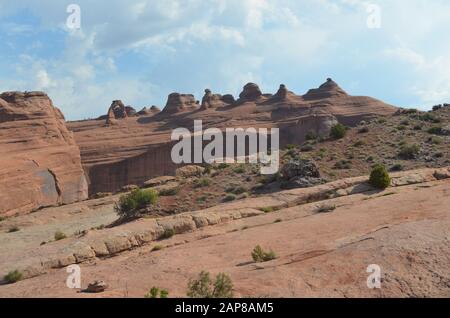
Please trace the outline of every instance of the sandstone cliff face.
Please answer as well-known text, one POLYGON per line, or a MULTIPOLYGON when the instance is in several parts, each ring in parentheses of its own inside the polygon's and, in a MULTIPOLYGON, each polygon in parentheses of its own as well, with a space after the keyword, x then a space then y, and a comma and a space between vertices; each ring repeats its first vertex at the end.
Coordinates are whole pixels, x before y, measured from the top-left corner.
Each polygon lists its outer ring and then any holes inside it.
POLYGON ((48 96, 40 92, 20 93, 16 91, 0 94, 0 215, 11 215, 25 213, 46 206, 70 203, 86 199, 88 195, 87 183, 81 164, 80 151, 74 140, 72 132, 68 131, 62 113, 54 107, 48 96))

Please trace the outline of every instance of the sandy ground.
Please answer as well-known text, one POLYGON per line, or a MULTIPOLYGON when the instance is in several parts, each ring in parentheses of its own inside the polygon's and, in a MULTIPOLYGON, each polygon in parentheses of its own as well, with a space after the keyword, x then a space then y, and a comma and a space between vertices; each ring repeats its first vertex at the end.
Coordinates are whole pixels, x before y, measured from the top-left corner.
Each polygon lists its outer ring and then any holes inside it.
POLYGON ((189 279, 197 276, 200 271, 206 270, 214 274, 221 272, 228 274, 233 280, 235 297, 244 297, 450 297, 450 180, 445 180, 390 189, 380 193, 358 194, 331 200, 338 207, 330 213, 317 213, 317 203, 302 205, 259 216, 210 227, 191 233, 181 234, 160 243, 167 248, 152 252, 153 244, 109 258, 81 265, 82 275, 82 287, 95 280, 103 280, 110 286, 105 293, 89 294, 67 288, 65 282, 68 275, 65 269, 52 270, 47 274, 13 284, 0 286, 0 297, 142 297, 153 286, 167 289, 172 297, 185 297, 189 279), (249 254, 257 244, 276 252, 278 259, 269 262, 255 264, 249 254), (370 264, 378 264, 382 271, 381 289, 369 289, 366 282, 369 275, 366 271, 370 264))

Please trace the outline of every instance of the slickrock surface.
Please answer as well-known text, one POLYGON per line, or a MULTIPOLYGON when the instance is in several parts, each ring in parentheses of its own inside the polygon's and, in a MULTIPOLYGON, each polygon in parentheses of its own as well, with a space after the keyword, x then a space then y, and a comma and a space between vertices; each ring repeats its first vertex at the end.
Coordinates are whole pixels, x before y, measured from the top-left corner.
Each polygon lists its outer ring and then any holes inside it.
POLYGON ((63 115, 52 103, 48 96, 40 92, 9 92, 0 94, 0 216, 28 213, 32 210, 47 206, 70 203, 86 199, 88 195, 87 183, 81 164, 80 152, 71 132, 67 129, 63 115))
MULTIPOLYGON (((236 296, 267 297, 301 297, 305 296, 348 297, 450 297, 450 210, 450 167, 439 169, 425 169, 395 174, 391 188, 379 192, 365 185, 366 177, 346 179, 312 188, 284 191, 263 197, 249 199, 222 205, 206 210, 157 219, 144 219, 114 228, 92 231, 81 237, 74 237, 40 246, 30 241, 18 249, 10 248, 7 254, 1 253, 1 268, 24 270, 22 266, 27 265, 26 276, 38 276, 10 285, 0 286, 0 296, 18 296, 43 297, 47 296, 86 297, 93 296, 68 289, 65 285, 67 274, 63 267, 73 263, 81 263, 83 289, 92 281, 101 280, 110 286, 101 296, 118 297, 142 297, 153 286, 167 289, 172 297, 185 296, 188 280, 197 276, 200 271, 207 270, 214 274, 225 271, 234 281, 236 296), (250 253, 257 244, 275 251, 278 258, 269 262, 255 264, 251 259, 250 253), (382 288, 374 290, 367 288, 367 267, 373 263, 382 268, 382 288), (173 228, 178 234, 171 239, 155 241, 166 228, 173 228), (320 207, 326 204, 337 207, 328 213, 320 213, 320 207), (277 207, 276 211, 267 214, 261 211, 262 207, 277 207), (163 250, 153 251, 155 245, 162 246, 163 250)), ((0 235, 19 235, 17 232, 0 235)), ((18 240, 10 240, 10 247, 18 240)))
POLYGON ((237 102, 232 95, 213 94, 210 90, 206 90, 200 106, 193 95, 174 93, 169 96, 166 107, 159 113, 115 120, 114 125, 105 125, 104 120, 96 120, 72 122, 67 125, 74 132, 77 143, 80 147, 83 165, 89 175, 90 185, 90 194, 101 192, 113 192, 128 184, 141 184, 152 177, 173 174, 176 168, 170 157, 171 145, 170 135, 173 129, 183 127, 192 130, 194 120, 202 120, 204 129, 211 127, 222 129, 230 127, 280 128, 280 144, 284 145, 293 143, 300 144, 305 140, 305 135, 310 131, 323 136, 328 135, 331 126, 339 122, 353 126, 362 120, 395 113, 397 108, 370 97, 350 96, 330 79, 318 89, 310 91, 305 95, 296 95, 283 84, 275 95, 263 94, 258 86, 253 83, 246 84, 237 102))

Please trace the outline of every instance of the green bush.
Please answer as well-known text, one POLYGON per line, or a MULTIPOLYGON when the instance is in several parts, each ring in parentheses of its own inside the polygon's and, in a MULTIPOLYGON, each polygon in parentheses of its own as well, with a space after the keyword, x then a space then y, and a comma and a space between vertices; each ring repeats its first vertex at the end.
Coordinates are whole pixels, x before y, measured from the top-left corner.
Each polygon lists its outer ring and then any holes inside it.
POLYGON ((270 213, 274 211, 274 208, 272 207, 264 207, 260 209, 262 212, 266 213, 270 213))
POLYGON ((172 228, 167 228, 164 231, 163 235, 162 233, 162 239, 168 239, 172 237, 176 234, 176 231, 172 228))
POLYGON ((194 187, 198 188, 210 186, 211 182, 212 181, 208 178, 200 178, 202 179, 197 179, 194 184, 194 187))
POLYGON ((334 139, 340 139, 346 136, 347 128, 343 125, 339 123, 331 127, 330 136, 334 139))
POLYGON ((159 251, 165 248, 161 245, 155 245, 152 249, 151 251, 159 251))
POLYGON ((232 293, 233 286, 232 282, 229 276, 223 273, 217 275, 214 284, 211 280, 209 272, 202 271, 196 280, 190 280, 188 284, 188 289, 187 296, 191 298, 233 298, 233 291, 232 293))
POLYGON ((411 145, 403 145, 398 154, 399 157, 405 159, 414 159, 419 152, 420 152, 420 148, 419 145, 415 144, 411 145))
POLYGON ((244 165, 239 165, 239 166, 233 169, 233 172, 237 174, 241 174, 245 172, 245 168, 244 165))
POLYGON ((297 146, 293 144, 290 144, 286 145, 285 149, 288 150, 292 150, 296 148, 297 146))
POLYGON ((257 245, 254 249, 251 254, 254 261, 257 262, 266 262, 271 260, 276 259, 276 254, 272 251, 267 252, 263 250, 261 246, 259 245, 257 245))
POLYGON ((115 206, 115 210, 119 217, 127 219, 137 217, 142 209, 151 204, 155 204, 158 199, 158 193, 153 190, 145 190, 137 189, 128 194, 121 196, 118 203, 117 202, 115 206))
POLYGON ((163 289, 160 290, 160 289, 156 287, 152 287, 149 292, 145 295, 143 296, 146 298, 158 298, 158 294, 160 298, 168 298, 169 293, 167 290, 163 289))
POLYGON ((8 284, 12 284, 17 282, 23 279, 23 275, 20 271, 16 270, 13 271, 11 271, 6 275, 4 277, 4 281, 8 284))
POLYGON ((236 196, 233 194, 229 194, 222 200, 225 202, 230 202, 236 200, 236 196))
POLYGON ((430 128, 426 131, 430 134, 438 135, 442 134, 442 127, 436 126, 430 128))
POLYGON ((66 234, 60 231, 56 231, 54 235, 55 242, 56 241, 58 241, 66 238, 67 237, 66 234))
POLYGON ((337 162, 336 162, 333 168, 335 169, 342 170, 347 170, 352 168, 352 162, 349 160, 341 160, 337 162))
POLYGON ((391 179, 384 165, 376 165, 372 170, 370 176, 369 183, 376 188, 381 189, 385 189, 385 188, 389 187, 390 183, 391 183, 391 179))
POLYGON ((226 169, 228 166, 228 164, 226 163, 220 163, 217 168, 221 170, 226 169))
POLYGON ((314 140, 318 139, 318 135, 313 131, 310 131, 306 134, 305 139, 308 140, 314 140))

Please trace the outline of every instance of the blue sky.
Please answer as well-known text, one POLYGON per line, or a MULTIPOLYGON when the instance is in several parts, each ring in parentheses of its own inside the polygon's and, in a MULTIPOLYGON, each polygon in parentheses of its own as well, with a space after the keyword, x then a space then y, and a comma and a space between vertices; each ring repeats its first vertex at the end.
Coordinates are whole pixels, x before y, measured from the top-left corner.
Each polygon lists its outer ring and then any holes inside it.
POLYGON ((446 0, 175 0, 69 0, 0 0, 0 91, 21 90, 41 90, 47 92, 69 120, 97 117, 106 112, 112 100, 120 99, 138 109, 152 105, 164 106, 170 92, 194 93, 200 100, 206 87, 218 93, 239 94, 243 85, 250 81, 258 83, 264 92, 274 93, 282 82, 296 93, 302 94, 331 77, 352 95, 369 95, 399 106, 426 109, 437 103, 450 102, 450 1, 446 0), (67 6, 73 2, 81 7, 81 28, 73 31, 67 27, 67 6), (367 22, 374 17, 373 5, 380 7, 380 28, 369 28, 367 22))

